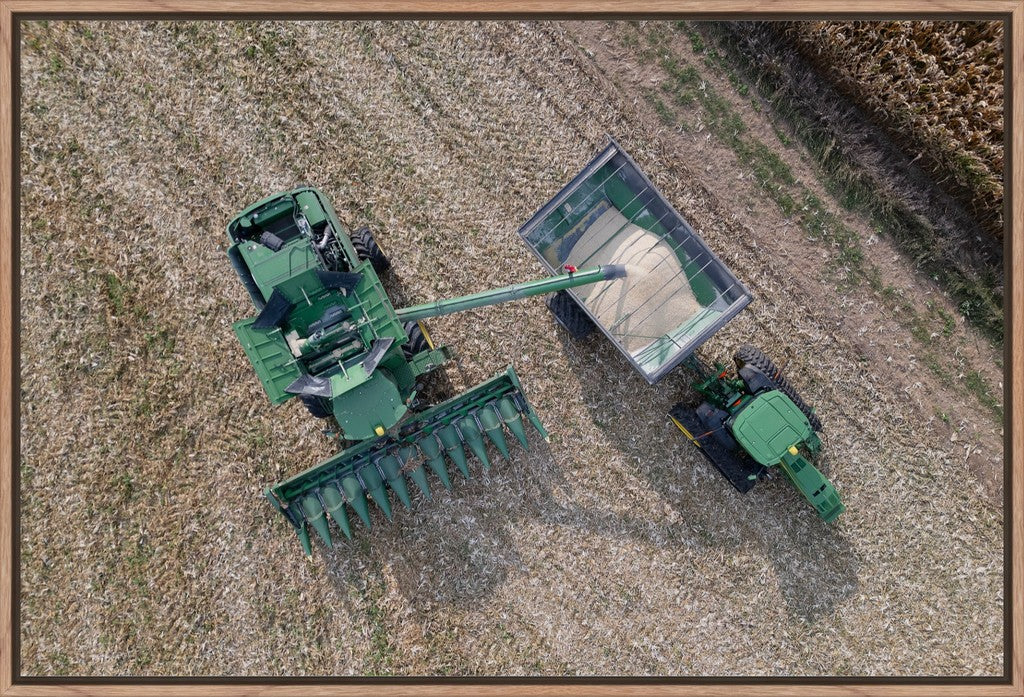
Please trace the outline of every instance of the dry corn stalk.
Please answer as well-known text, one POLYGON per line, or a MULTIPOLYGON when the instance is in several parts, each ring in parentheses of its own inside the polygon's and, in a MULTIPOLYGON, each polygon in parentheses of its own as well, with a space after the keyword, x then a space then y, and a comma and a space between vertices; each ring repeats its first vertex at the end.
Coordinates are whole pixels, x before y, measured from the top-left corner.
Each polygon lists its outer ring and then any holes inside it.
POLYGON ((839 84, 837 85, 923 157, 924 164, 941 183, 949 183, 967 199, 981 223, 995 235, 1002 236, 1003 96, 1003 27, 1001 22, 906 21, 902 22, 793 22, 787 28, 802 52, 839 84))

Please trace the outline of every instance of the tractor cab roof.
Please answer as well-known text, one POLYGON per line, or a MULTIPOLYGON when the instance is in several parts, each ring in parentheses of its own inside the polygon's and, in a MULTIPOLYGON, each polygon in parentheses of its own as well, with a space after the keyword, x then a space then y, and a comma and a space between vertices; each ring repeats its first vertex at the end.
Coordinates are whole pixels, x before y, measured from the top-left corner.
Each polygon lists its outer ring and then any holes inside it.
POLYGON ((813 436, 813 431, 807 418, 788 396, 777 390, 773 390, 756 395, 734 416, 731 428, 733 436, 758 463, 767 466, 778 463, 789 448, 804 442, 813 436))

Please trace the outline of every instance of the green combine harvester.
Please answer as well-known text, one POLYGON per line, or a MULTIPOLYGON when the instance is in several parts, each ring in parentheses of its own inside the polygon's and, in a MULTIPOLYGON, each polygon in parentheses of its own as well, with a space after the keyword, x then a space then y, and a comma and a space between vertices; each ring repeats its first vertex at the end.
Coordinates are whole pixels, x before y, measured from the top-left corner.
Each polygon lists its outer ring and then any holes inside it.
POLYGON ((351 446, 316 466, 264 491, 270 502, 293 526, 307 555, 311 554, 310 527, 331 548, 329 517, 347 538, 352 535, 350 511, 370 527, 369 499, 390 519, 392 511, 389 489, 406 507, 410 507, 409 483, 431 497, 424 461, 446 488, 452 487, 446 457, 469 479, 468 450, 487 468, 490 464, 485 439, 507 458, 509 454, 505 428, 526 448, 525 419, 547 439, 547 433, 526 398, 513 367, 441 404, 427 406, 418 401, 419 379, 451 359, 448 348, 434 346, 422 319, 619 278, 625 273, 623 266, 607 265, 451 299, 395 310, 378 278, 390 265, 368 229, 348 230, 321 192, 309 186, 273 195, 248 207, 228 224, 229 257, 259 313, 232 325, 271 402, 278 405, 297 396, 314 417, 333 419, 339 436, 351 446))
POLYGON ((277 405, 298 396, 312 416, 329 420, 346 447, 333 457, 265 490, 266 499, 290 522, 308 556, 312 551, 310 528, 332 548, 331 524, 351 538, 353 514, 370 527, 370 500, 390 519, 394 495, 408 509, 413 486, 429 499, 428 470, 451 489, 450 463, 469 479, 469 454, 490 468, 488 444, 509 458, 507 432, 528 448, 525 421, 548 438, 512 367, 451 399, 431 405, 421 398, 423 377, 452 359, 448 347, 434 345, 423 319, 545 293, 556 321, 577 339, 599 329, 651 384, 682 363, 699 376, 693 387, 705 399, 696 409, 680 404, 670 411, 673 422, 743 494, 779 466, 827 522, 845 510, 834 488, 811 462, 820 450, 820 422, 766 357, 749 346, 736 353, 737 377, 718 365, 714 373, 704 368, 693 352, 750 303, 750 293, 651 183, 628 154, 613 141, 519 230, 520 236, 550 274, 547 278, 401 309, 394 308, 379 278, 391 266, 368 228, 349 230, 319 190, 304 186, 266 198, 244 209, 227 225, 229 259, 253 301, 257 315, 232 325, 270 401, 277 405))

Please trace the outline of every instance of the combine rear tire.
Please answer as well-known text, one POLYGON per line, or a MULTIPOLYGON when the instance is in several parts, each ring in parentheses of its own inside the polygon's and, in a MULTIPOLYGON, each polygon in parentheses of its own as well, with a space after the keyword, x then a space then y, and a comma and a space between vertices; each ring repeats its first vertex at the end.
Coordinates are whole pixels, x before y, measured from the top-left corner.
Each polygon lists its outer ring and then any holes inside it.
POLYGON ((734 360, 738 369, 742 369, 746 364, 755 368, 763 374, 799 408, 807 417, 813 429, 817 432, 823 432, 823 427, 819 419, 810 406, 806 404, 797 392, 789 383, 772 361, 761 351, 752 345, 744 344, 734 353, 734 360))
POLYGON ((584 339, 596 328, 593 322, 566 291, 560 291, 549 296, 546 302, 548 307, 554 315, 556 322, 560 325, 576 340, 584 339))
POLYGON ((391 264, 389 260, 384 254, 376 242, 370 229, 364 226, 355 231, 351 235, 352 243, 360 260, 369 260, 375 271, 380 274, 390 268, 391 264))
POLYGON ((403 352, 404 356, 407 361, 411 360, 415 355, 424 351, 429 350, 430 347, 418 322, 407 322, 403 325, 410 341, 403 346, 403 352))
POLYGON ((299 395, 300 399, 309 412, 313 417, 322 419, 331 417, 333 415, 326 400, 320 397, 305 395, 299 395))

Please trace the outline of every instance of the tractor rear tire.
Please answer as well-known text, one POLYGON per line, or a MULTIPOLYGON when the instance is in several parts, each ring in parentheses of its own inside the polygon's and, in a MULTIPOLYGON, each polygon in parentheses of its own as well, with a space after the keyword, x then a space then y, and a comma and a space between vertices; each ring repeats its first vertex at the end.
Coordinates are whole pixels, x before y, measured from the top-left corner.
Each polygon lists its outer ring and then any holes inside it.
POLYGON ((299 395, 300 399, 306 408, 313 417, 323 419, 333 416, 330 406, 324 398, 308 395, 299 395))
POLYGON ((418 322, 406 322, 403 326, 409 338, 409 342, 402 346, 403 352, 406 362, 410 360, 416 355, 430 348, 423 332, 418 322))
POLYGON ((823 428, 820 420, 813 410, 801 397, 771 360, 760 349, 748 344, 743 344, 733 355, 738 370, 748 365, 760 371, 772 383, 792 401, 808 419, 809 423, 816 432, 822 432, 823 428))
POLYGON ((572 297, 564 290, 555 293, 548 297, 546 303, 557 323, 567 331, 573 339, 580 340, 586 337, 595 330, 595 325, 588 315, 583 311, 572 297))
POLYGON ((380 274, 389 269, 391 265, 390 261, 379 247, 372 233, 368 227, 364 226, 351 233, 351 237, 352 243, 360 260, 369 260, 375 271, 380 274))

